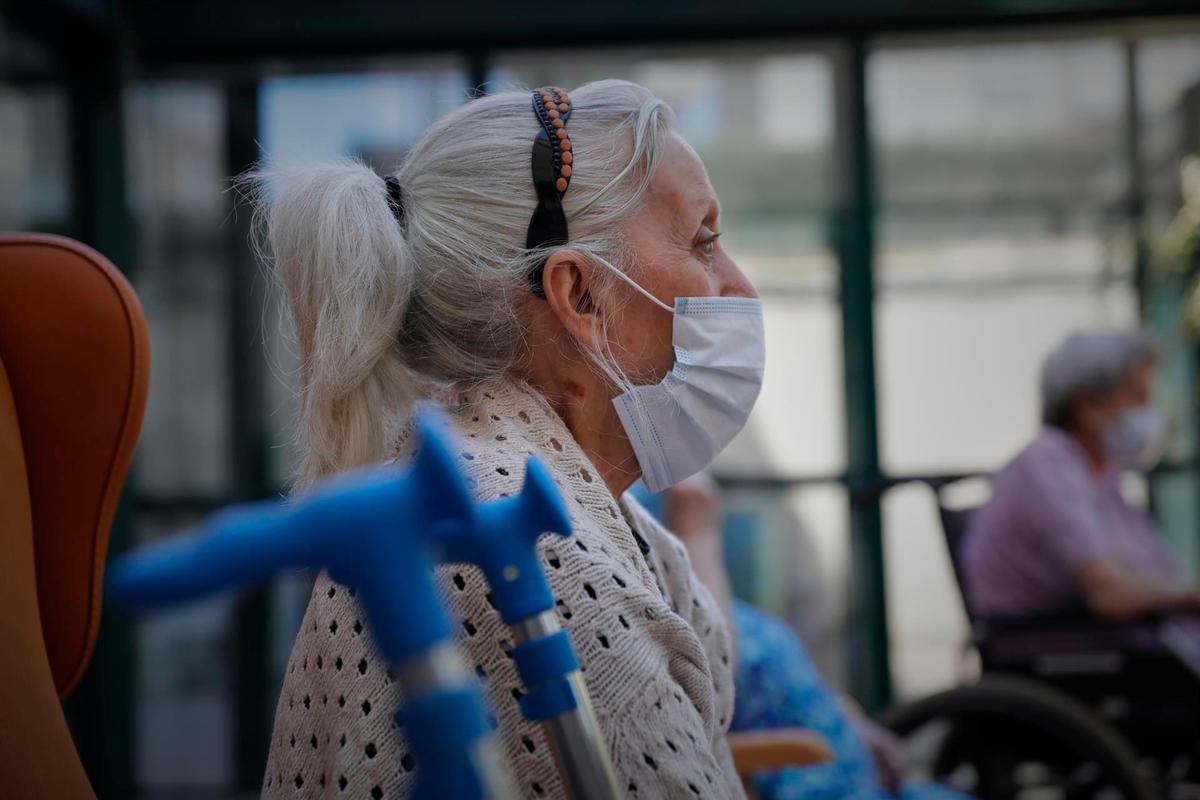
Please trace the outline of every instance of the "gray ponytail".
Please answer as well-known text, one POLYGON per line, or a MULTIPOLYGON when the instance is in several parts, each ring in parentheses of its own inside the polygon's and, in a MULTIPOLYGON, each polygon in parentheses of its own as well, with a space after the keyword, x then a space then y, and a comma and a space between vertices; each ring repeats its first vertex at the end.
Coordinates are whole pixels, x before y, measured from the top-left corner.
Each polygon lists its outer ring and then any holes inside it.
POLYGON ((378 409, 408 405, 420 391, 396 348, 396 335, 413 289, 412 253, 389 206, 383 180, 368 167, 355 161, 308 170, 274 173, 259 171, 242 177, 264 188, 269 184, 274 198, 260 197, 262 232, 274 263, 275 274, 286 295, 301 359, 300 441, 305 457, 299 482, 303 485, 324 474, 377 459, 385 421, 378 409))
MULTIPOLYGON (((377 460, 387 454, 390 421, 407 417, 413 403, 438 388, 501 378, 521 356, 529 272, 547 251, 529 253, 524 247, 526 229, 536 201, 530 175, 530 151, 537 124, 527 92, 511 92, 473 100, 434 124, 394 173, 404 195, 404 215, 399 224, 389 205, 384 180, 363 164, 353 162, 297 172, 256 171, 240 178, 257 196, 264 248, 288 299, 300 354, 302 383, 299 440, 305 456, 298 484, 302 487, 325 474, 377 460)), ((669 108, 641 86, 623 81, 601 81, 570 91, 576 111, 570 119, 577 166, 564 202, 571 234, 569 248, 629 269, 620 223, 636 212, 653 173, 660 142, 674 122, 669 108)), ((609 354, 587 353, 606 374, 621 377, 609 354)))

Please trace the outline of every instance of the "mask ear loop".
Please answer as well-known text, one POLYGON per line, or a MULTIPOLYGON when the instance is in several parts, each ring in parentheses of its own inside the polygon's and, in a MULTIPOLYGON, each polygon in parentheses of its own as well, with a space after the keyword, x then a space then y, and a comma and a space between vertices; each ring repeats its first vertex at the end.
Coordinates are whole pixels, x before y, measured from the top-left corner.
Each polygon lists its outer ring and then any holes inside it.
POLYGON ((661 301, 647 290, 623 272, 604 259, 594 255, 595 260, 602 264, 615 274, 619 278, 640 293, 649 300, 667 312, 674 314, 675 308, 661 301))

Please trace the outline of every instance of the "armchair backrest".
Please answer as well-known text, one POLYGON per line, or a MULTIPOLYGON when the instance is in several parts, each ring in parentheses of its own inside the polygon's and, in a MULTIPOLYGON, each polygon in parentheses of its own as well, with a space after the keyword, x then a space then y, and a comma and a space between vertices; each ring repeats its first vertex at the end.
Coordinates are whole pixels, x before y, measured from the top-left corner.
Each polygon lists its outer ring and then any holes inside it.
POLYGON ((133 290, 112 264, 92 250, 60 236, 0 235, 0 703, 5 723, 0 735, 0 786, 5 797, 77 800, 94 796, 67 726, 60 702, 87 668, 98 631, 103 572, 110 528, 140 428, 148 384, 149 359, 146 323, 133 290))

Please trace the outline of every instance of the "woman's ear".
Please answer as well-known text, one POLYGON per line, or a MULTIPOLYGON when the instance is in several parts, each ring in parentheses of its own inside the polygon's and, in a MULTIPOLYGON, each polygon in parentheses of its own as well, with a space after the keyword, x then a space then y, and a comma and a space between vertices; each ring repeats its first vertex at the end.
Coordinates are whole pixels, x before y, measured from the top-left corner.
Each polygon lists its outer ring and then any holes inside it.
POLYGON ((587 346, 597 350, 601 347, 600 332, 601 311, 594 300, 592 277, 594 268, 575 250, 559 250, 551 254, 543 270, 542 283, 547 304, 567 332, 587 346))

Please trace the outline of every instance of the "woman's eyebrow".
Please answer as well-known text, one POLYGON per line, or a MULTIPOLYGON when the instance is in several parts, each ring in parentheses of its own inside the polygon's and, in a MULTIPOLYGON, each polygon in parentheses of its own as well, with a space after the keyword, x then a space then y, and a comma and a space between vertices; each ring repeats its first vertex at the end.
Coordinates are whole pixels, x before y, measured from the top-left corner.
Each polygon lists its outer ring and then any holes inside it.
POLYGON ((696 199, 693 206, 699 214, 699 224, 704 225, 711 222, 714 225, 720 216, 720 207, 719 202, 716 197, 710 194, 704 196, 696 199))
POLYGON ((709 199, 709 210, 706 219, 711 218, 715 222, 720 219, 721 213, 721 207, 719 199, 715 195, 711 195, 709 199))
POLYGON ((714 195, 707 191, 702 193, 698 192, 690 196, 681 194, 677 196, 678 200, 677 210, 672 227, 677 234, 690 240, 695 236, 699 228, 710 222, 715 222, 719 217, 720 211, 719 202, 714 195))

